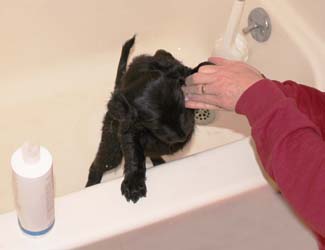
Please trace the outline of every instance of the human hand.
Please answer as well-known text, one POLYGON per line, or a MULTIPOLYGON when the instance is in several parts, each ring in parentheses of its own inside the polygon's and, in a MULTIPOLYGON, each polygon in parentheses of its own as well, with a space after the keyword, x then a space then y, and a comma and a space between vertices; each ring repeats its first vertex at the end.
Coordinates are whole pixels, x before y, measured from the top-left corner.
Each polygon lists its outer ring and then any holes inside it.
POLYGON ((220 108, 231 111, 235 110, 236 103, 247 88, 263 78, 262 74, 255 68, 243 62, 237 61, 233 61, 217 57, 213 57, 208 60, 216 65, 208 65, 200 67, 198 72, 187 77, 186 82, 186 86, 182 88, 185 95, 185 105, 187 108, 200 109, 215 109, 220 108))

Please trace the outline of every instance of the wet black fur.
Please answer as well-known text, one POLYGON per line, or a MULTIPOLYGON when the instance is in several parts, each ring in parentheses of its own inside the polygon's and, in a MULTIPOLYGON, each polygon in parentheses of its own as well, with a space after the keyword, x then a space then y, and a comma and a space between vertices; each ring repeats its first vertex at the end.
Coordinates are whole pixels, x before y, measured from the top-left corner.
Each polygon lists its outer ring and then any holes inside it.
POLYGON ((154 56, 142 55, 135 58, 126 70, 129 53, 135 41, 135 36, 124 44, 119 63, 115 84, 115 89, 108 103, 108 110, 104 118, 100 145, 96 156, 90 168, 86 186, 90 186, 100 182, 104 172, 117 167, 121 162, 123 156, 125 161, 124 172, 124 179, 121 186, 122 193, 128 201, 137 202, 139 198, 146 196, 145 173, 146 173, 145 158, 149 156, 155 166, 165 162, 160 156, 174 153, 183 148, 190 139, 194 130, 194 114, 193 110, 185 108, 183 92, 180 87, 185 84, 185 78, 198 70, 203 63, 192 69, 185 66, 169 53, 163 50, 158 50, 154 56))

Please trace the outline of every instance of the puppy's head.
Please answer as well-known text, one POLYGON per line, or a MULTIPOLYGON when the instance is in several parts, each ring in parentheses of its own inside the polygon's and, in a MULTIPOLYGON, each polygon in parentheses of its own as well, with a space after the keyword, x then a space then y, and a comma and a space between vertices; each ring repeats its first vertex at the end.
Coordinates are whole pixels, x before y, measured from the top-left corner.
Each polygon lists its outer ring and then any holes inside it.
POLYGON ((152 56, 143 55, 135 58, 131 64, 123 77, 121 87, 114 92, 109 104, 109 108, 114 118, 123 122, 131 126, 144 129, 160 140, 168 144, 183 143, 189 140, 194 128, 194 115, 193 110, 185 109, 184 96, 180 86, 185 85, 185 78, 191 73, 191 69, 185 66, 177 60, 169 53, 163 50, 159 50, 152 56))

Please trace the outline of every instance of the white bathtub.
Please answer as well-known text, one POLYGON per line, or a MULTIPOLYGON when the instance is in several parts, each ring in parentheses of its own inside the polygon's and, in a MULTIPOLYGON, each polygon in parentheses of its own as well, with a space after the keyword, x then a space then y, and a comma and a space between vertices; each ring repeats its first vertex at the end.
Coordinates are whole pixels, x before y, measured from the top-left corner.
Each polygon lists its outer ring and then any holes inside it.
MULTIPOLYGON (((160 48, 168 50, 187 65, 193 66, 210 56, 216 38, 222 34, 231 8, 232 1, 206 0, 202 2, 174 1, 155 2, 146 0, 113 2, 101 0, 89 1, 39 1, 28 2, 14 0, 2 6, 0 33, 3 38, 0 48, 1 55, 0 63, 3 71, 1 75, 0 126, 2 133, 0 163, 0 211, 7 212, 0 215, 0 230, 7 235, 0 238, 0 249, 144 249, 164 249, 239 249, 268 249, 267 245, 261 248, 257 239, 267 239, 270 227, 279 234, 278 244, 283 243, 290 249, 317 249, 312 236, 301 226, 273 193, 265 187, 266 183, 260 172, 252 147, 248 138, 250 131, 245 118, 226 112, 218 112, 216 121, 208 126, 198 126, 193 140, 185 150, 168 159, 184 158, 147 171, 148 196, 135 204, 128 204, 120 194, 121 170, 108 174, 105 178, 106 182, 88 189, 83 189, 90 165, 97 150, 102 119, 115 76, 116 67, 122 43, 136 32, 138 36, 134 54, 151 53, 160 48), (41 238, 33 239, 24 236, 18 228, 13 208, 9 160, 11 153, 25 140, 37 141, 46 146, 53 153, 56 187, 56 223, 51 232, 41 238), (259 208, 251 204, 260 204, 261 192, 278 208, 271 216, 278 216, 282 224, 277 224, 268 216, 257 216, 259 208), (205 221, 213 221, 217 218, 223 218, 221 223, 209 224, 201 223, 197 219, 206 211, 211 211, 205 221), (285 222, 292 227, 291 233, 286 232, 281 226, 285 222), (226 206, 247 208, 227 212, 226 206), (242 219, 237 222, 230 219, 237 216, 242 219), (172 237, 168 232, 175 232, 172 237)), ((319 34, 321 23, 311 19, 305 12, 303 2, 290 0, 247 1, 242 26, 246 25, 248 12, 255 7, 264 7, 271 16, 273 27, 272 39, 261 45, 247 36, 250 50, 249 62, 260 69, 269 78, 280 80, 290 79, 324 89, 325 75, 321 67, 325 62, 325 53, 322 44, 325 40, 325 35, 319 34)), ((325 4, 319 1, 319 10, 325 4)))

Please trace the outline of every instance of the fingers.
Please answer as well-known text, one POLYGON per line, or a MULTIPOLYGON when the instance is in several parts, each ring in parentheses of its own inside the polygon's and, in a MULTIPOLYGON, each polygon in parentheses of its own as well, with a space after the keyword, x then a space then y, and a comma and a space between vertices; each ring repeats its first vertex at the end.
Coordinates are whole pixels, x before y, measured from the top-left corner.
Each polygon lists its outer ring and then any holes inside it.
POLYGON ((212 83, 215 79, 214 80, 214 75, 212 74, 199 73, 195 73, 187 77, 185 82, 187 86, 188 85, 201 84, 205 84, 212 83))
POLYGON ((216 65, 206 65, 199 68, 198 72, 203 73, 210 74, 218 71, 220 69, 217 67, 223 66, 230 63, 231 61, 228 60, 223 58, 217 57, 212 57, 208 60, 216 65))
POLYGON ((219 96, 215 95, 208 95, 194 94, 190 94, 186 96, 186 102, 196 102, 203 103, 211 105, 216 105, 219 98, 219 96))
POLYGON ((198 85, 189 85, 185 87, 182 88, 183 92, 186 96, 190 94, 202 94, 202 85, 196 84, 198 85))
POLYGON ((188 85, 184 87, 182 87, 183 93, 186 95, 196 94, 197 95, 216 95, 215 90, 215 86, 214 88, 213 84, 191 84, 193 85, 188 85))
MULTIPOLYGON (((243 63, 244 62, 236 61, 234 61, 219 57, 210 57, 208 60, 208 61, 213 63, 220 67, 221 66, 225 66, 235 62, 239 63, 243 63)), ((246 67, 257 73, 262 75, 259 70, 256 69, 256 68, 249 64, 244 63, 245 64, 246 67)), ((216 72, 218 69, 219 68, 216 68, 216 72)))
POLYGON ((232 62, 231 60, 228 60, 224 58, 218 57, 210 57, 208 60, 208 61, 213 63, 219 66, 224 65, 226 65, 232 62))
POLYGON ((209 61, 217 65, 206 65, 199 68, 198 73, 193 74, 186 78, 186 85, 201 84, 207 84, 213 82, 215 79, 215 73, 217 73, 220 69, 219 67, 226 65, 232 62, 232 61, 223 58, 217 57, 212 57, 208 59, 210 60, 209 61))
POLYGON ((199 68, 198 72, 208 74, 214 73, 214 72, 218 71, 218 67, 215 65, 205 65, 207 66, 203 66, 199 68))
POLYGON ((203 103, 191 101, 187 101, 185 104, 186 108, 195 109, 210 109, 212 110, 219 109, 219 107, 214 105, 203 103))

